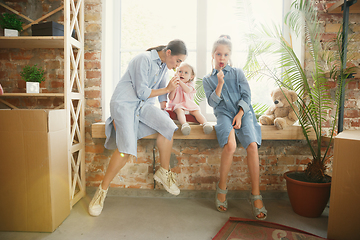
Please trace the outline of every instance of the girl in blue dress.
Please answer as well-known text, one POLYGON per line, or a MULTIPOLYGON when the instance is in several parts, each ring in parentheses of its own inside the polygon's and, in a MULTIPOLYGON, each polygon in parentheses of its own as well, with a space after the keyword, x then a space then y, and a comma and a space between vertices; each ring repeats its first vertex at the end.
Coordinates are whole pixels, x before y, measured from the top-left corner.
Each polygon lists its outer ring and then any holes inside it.
POLYGON ((238 68, 233 68, 229 64, 232 48, 231 40, 221 37, 214 44, 212 51, 212 58, 215 66, 211 74, 206 75, 203 79, 203 83, 208 103, 214 109, 214 113, 217 119, 217 123, 215 127, 217 137, 219 144, 223 149, 221 157, 220 170, 220 179, 216 187, 215 203, 218 211, 225 212, 227 209, 227 201, 226 197, 227 191, 227 179, 231 166, 233 160, 233 156, 237 146, 236 137, 247 152, 247 158, 251 181, 251 192, 249 196, 255 218, 259 220, 264 220, 268 214, 263 204, 259 186, 260 182, 259 175, 259 162, 258 149, 261 144, 261 128, 256 119, 255 114, 251 105, 251 92, 246 78, 242 70, 238 68))
POLYGON ((173 174, 169 169, 169 164, 173 141, 173 134, 177 129, 177 127, 164 110, 166 106, 167 94, 175 89, 178 85, 180 80, 176 74, 167 84, 168 76, 167 71, 178 67, 187 58, 187 50, 183 41, 179 40, 173 40, 166 46, 160 46, 148 49, 147 51, 138 55, 131 60, 125 73, 120 80, 115 89, 110 104, 110 111, 111 115, 107 120, 105 126, 106 139, 105 146, 108 149, 116 149, 111 158, 103 180, 89 205, 89 213, 93 216, 99 216, 102 210, 104 202, 110 183, 116 175, 128 160, 130 155, 137 156, 137 140, 155 133, 159 133, 157 139, 157 146, 159 150, 160 160, 160 167, 154 175, 154 179, 162 184, 167 191, 175 195, 179 195, 180 191, 176 184, 173 174), (156 96, 158 97, 162 110, 154 106, 156 96))

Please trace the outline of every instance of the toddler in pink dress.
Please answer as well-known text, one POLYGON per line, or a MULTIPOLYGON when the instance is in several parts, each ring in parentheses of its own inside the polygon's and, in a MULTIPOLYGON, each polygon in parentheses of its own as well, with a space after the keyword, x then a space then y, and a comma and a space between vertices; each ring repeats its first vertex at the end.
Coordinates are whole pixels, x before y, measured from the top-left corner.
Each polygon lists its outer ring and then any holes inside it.
POLYGON ((194 95, 196 91, 194 87, 195 72, 193 67, 186 63, 182 63, 178 69, 176 74, 180 77, 179 85, 176 89, 169 93, 169 101, 168 106, 166 110, 170 110, 175 112, 180 123, 182 125, 181 130, 184 135, 189 135, 191 130, 190 125, 186 121, 185 111, 187 111, 196 118, 197 121, 203 126, 203 130, 205 134, 211 133, 214 127, 206 121, 205 117, 201 114, 199 106, 194 102, 194 95))
POLYGON ((0 95, 4 94, 3 93, 3 90, 1 84, 0 85, 0 95))

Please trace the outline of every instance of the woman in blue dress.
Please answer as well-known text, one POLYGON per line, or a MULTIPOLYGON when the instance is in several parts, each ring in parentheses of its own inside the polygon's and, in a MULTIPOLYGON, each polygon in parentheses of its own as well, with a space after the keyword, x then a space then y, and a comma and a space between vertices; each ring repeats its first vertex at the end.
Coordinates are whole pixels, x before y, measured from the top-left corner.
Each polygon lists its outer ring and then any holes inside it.
POLYGON ((106 139, 105 146, 108 149, 116 149, 111 158, 103 180, 89 205, 89 213, 93 216, 99 216, 102 210, 104 202, 110 183, 116 175, 128 160, 130 155, 137 156, 137 140, 155 133, 159 133, 157 139, 157 146, 159 150, 160 160, 160 167, 154 175, 154 179, 162 184, 167 191, 177 196, 180 192, 177 186, 173 174, 169 169, 169 164, 173 141, 173 134, 177 129, 177 127, 164 110, 166 106, 167 94, 173 90, 178 86, 180 79, 176 74, 167 84, 168 76, 167 71, 178 67, 187 58, 187 50, 183 41, 179 40, 173 40, 166 46, 160 46, 148 49, 147 51, 138 55, 131 60, 125 73, 115 88, 110 104, 110 111, 111 115, 107 120, 105 126, 106 139), (162 109, 157 108, 154 104, 156 99, 154 97, 158 97, 162 109))
POLYGON ((261 144, 261 128, 256 119, 255 114, 251 105, 251 92, 246 78, 242 70, 238 68, 234 68, 228 65, 231 56, 232 44, 230 40, 221 36, 214 44, 212 51, 212 56, 215 66, 212 72, 203 78, 203 83, 208 103, 214 109, 214 113, 217 119, 217 123, 215 127, 217 137, 219 144, 223 149, 221 157, 220 170, 220 179, 216 186, 215 204, 218 211, 225 212, 227 209, 227 201, 226 197, 227 191, 227 179, 231 166, 233 160, 233 156, 237 146, 236 137, 247 152, 247 158, 251 181, 251 192, 249 196, 255 218, 263 221, 267 217, 267 212, 263 204, 261 194, 260 196, 259 162, 258 149, 261 144))

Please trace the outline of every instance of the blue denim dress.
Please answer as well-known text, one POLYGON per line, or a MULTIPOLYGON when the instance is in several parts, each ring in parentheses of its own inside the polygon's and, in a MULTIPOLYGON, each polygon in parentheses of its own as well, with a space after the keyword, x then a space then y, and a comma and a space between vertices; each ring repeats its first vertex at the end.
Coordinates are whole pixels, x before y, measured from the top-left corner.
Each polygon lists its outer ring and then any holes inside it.
MULTIPOLYGON (((152 50, 138 55, 131 60, 125 73, 117 85, 112 96, 110 103, 110 112, 111 116, 106 120, 105 127, 106 140, 104 145, 108 149, 118 149, 119 152, 137 156, 137 140, 157 132, 171 141, 174 133, 177 129, 176 125, 166 112, 154 106, 156 98, 149 98, 152 89, 158 89, 166 87, 168 77, 166 64, 162 63, 160 58, 156 50, 152 50), (116 131, 113 125, 115 121, 116 131)), ((167 101, 167 94, 158 97, 160 102, 167 101)))
POLYGON ((242 70, 238 68, 233 68, 228 65, 223 69, 224 75, 224 83, 220 98, 215 92, 218 83, 217 74, 218 72, 215 68, 212 73, 207 75, 203 79, 203 84, 208 103, 214 109, 214 113, 217 119, 217 123, 215 126, 216 135, 220 146, 223 147, 227 143, 230 132, 233 128, 232 123, 235 116, 239 111, 241 106, 244 112, 240 129, 235 129, 235 134, 242 146, 246 149, 251 142, 256 142, 259 148, 261 144, 261 127, 258 123, 253 109, 251 105, 251 93, 249 85, 245 76, 242 70))

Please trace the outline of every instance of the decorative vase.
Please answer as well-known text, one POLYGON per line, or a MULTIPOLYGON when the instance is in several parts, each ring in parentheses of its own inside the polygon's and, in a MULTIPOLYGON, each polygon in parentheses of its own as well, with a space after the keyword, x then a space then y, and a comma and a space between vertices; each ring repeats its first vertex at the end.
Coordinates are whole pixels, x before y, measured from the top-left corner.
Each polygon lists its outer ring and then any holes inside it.
POLYGON ((26 82, 26 93, 39 93, 40 91, 39 82, 26 82))
POLYGON ((290 202, 294 212, 301 216, 313 218, 320 217, 326 206, 329 200, 330 196, 330 192, 331 182, 327 183, 315 183, 305 182, 297 180, 291 179, 288 175, 296 171, 290 171, 283 174, 286 181, 287 190, 290 202))

